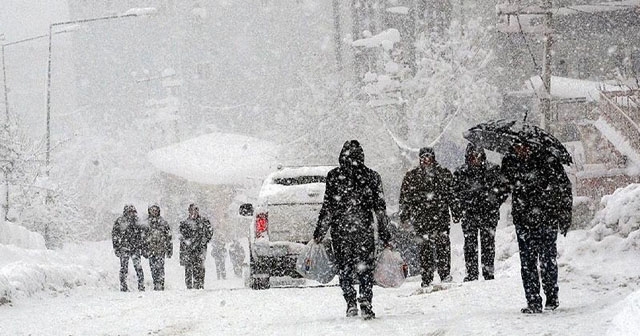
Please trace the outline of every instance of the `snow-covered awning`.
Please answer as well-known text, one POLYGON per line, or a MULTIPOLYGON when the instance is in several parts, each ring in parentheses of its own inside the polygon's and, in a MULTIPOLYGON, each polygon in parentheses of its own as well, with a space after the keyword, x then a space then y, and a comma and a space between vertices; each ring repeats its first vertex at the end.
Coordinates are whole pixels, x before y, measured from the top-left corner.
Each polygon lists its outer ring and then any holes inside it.
MULTIPOLYGON (((618 85, 607 84, 603 82, 588 81, 564 77, 552 76, 551 81, 551 94, 553 98, 572 99, 583 98, 591 102, 598 102, 600 98, 600 91, 619 91, 628 89, 628 88, 618 85)), ((532 83, 537 93, 542 93, 544 90, 540 76, 533 76, 525 85, 522 91, 519 92, 533 94, 532 83)))
POLYGON ((248 185, 258 183, 271 172, 275 170, 277 166, 276 158, 280 147, 273 142, 233 133, 211 133, 176 144, 151 151, 147 156, 148 160, 159 170, 185 179, 194 182, 213 185, 248 185))

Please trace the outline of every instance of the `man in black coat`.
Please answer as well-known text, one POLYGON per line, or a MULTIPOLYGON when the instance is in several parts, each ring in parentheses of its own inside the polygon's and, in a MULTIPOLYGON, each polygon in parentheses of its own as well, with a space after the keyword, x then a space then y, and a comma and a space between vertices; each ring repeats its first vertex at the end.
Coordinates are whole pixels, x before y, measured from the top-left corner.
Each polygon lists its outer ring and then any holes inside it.
POLYGON ((332 240, 332 244, 338 267, 339 282, 347 305, 347 317, 358 316, 356 299, 357 293, 353 286, 355 278, 359 281, 360 307, 363 319, 373 319, 375 315, 372 309, 373 287, 373 277, 375 262, 374 214, 377 220, 379 236, 385 246, 389 246, 390 235, 387 227, 388 221, 381 179, 379 174, 364 165, 364 151, 356 139, 344 143, 339 158, 340 166, 330 171, 327 176, 324 202, 320 212, 317 226, 313 236, 317 243, 321 242, 329 229, 332 240))
POLYGON ((197 204, 190 204, 188 218, 180 223, 179 229, 180 235, 180 264, 185 267, 185 281, 187 289, 204 289, 205 267, 204 263, 206 258, 207 246, 213 235, 213 231, 210 222, 207 218, 200 216, 197 204))
POLYGON ((542 312, 542 300, 540 294, 540 280, 538 274, 538 264, 539 262, 543 288, 546 298, 545 309, 550 310, 556 309, 559 305, 557 280, 558 274, 556 242, 558 231, 565 236, 571 223, 572 209, 572 201, 571 184, 560 161, 552 155, 541 150, 534 150, 525 140, 513 145, 511 152, 504 156, 502 163, 502 172, 509 184, 512 195, 512 214, 518 240, 521 265, 521 273, 527 306, 520 311, 530 314, 542 312))
POLYGON ((165 258, 171 258, 173 251, 173 247, 171 230, 166 220, 160 214, 160 207, 157 205, 153 205, 148 208, 148 226, 149 230, 148 235, 148 248, 149 262, 154 285, 154 290, 164 290, 165 278, 165 258))
POLYGON ((491 163, 487 162, 485 151, 470 144, 466 148, 465 163, 454 172, 455 192, 457 201, 454 211, 454 221, 461 219, 464 238, 464 254, 466 269, 466 276, 463 281, 473 281, 479 278, 478 264, 478 235, 480 235, 482 274, 485 280, 494 280, 495 237, 495 233, 499 217, 499 207, 506 199, 508 195, 500 173, 500 167, 491 163))
POLYGON ((432 284, 437 263, 438 273, 442 282, 451 282, 450 267, 451 254, 450 241, 450 209, 454 206, 455 198, 453 192, 453 176, 450 171, 437 163, 433 149, 429 147, 424 147, 419 151, 420 165, 406 173, 402 183, 399 203, 402 226, 412 226, 416 235, 417 239, 421 241, 421 249, 420 254, 422 273, 422 287, 427 287, 432 284))
POLYGON ((125 205, 122 216, 116 219, 112 229, 112 243, 115 254, 120 260, 120 270, 119 274, 121 291, 128 291, 127 279, 129 259, 131 259, 138 279, 138 291, 145 291, 143 270, 141 264, 141 255, 146 252, 146 246, 145 242, 147 230, 144 226, 140 225, 137 215, 137 211, 133 205, 125 205))

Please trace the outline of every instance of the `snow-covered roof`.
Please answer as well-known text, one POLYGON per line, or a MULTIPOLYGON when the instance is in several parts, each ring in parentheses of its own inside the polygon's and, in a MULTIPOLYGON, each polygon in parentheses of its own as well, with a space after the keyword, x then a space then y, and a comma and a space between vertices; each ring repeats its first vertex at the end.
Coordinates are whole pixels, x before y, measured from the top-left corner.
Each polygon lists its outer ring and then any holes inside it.
MULTIPOLYGON (((519 4, 505 4, 496 6, 496 8, 499 14, 506 13, 514 13, 514 18, 518 12, 517 19, 512 19, 497 25, 498 30, 505 33, 520 33, 520 28, 526 33, 542 33, 545 27, 539 22, 543 15, 541 13, 545 11, 538 5, 533 4, 522 8, 519 4), (531 24, 532 20, 536 20, 537 24, 531 24)), ((617 1, 605 2, 594 4, 565 6, 553 8, 551 11, 553 16, 571 16, 597 14, 619 11, 628 11, 640 8, 640 0, 627 0, 623 1, 617 1)))
POLYGON ((164 172, 178 176, 192 182, 214 185, 246 185, 260 183, 264 177, 277 168, 276 158, 280 147, 273 142, 238 134, 228 133, 211 133, 152 151, 147 155, 147 159, 158 169, 164 172))
MULTIPOLYGON (((564 77, 552 76, 551 81, 551 93, 552 97, 569 99, 574 98, 583 98, 591 102, 596 102, 600 100, 600 91, 613 91, 626 90, 627 88, 619 85, 605 84, 607 83, 568 78, 564 77)), ((526 82, 522 92, 527 93, 533 93, 532 84, 536 91, 537 92, 544 92, 541 76, 535 76, 529 79, 531 80, 526 82)))
POLYGON ((353 41, 351 45, 355 47, 374 48, 382 46, 385 50, 389 50, 393 48, 393 44, 401 41, 400 32, 396 29, 392 28, 384 31, 376 35, 361 39, 353 41))

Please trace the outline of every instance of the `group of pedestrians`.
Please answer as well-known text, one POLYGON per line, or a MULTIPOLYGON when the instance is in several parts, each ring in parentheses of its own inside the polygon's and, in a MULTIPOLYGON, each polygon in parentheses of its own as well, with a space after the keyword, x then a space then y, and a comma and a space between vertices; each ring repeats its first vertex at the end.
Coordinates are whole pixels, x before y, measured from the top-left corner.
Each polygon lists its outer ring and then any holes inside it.
MULTIPOLYGON (((413 233, 420 246, 421 287, 431 287, 436 270, 442 282, 452 282, 450 228, 452 222, 461 222, 464 238, 465 282, 479 279, 478 256, 478 238, 480 238, 481 272, 485 280, 494 279, 495 233, 499 218, 499 207, 512 194, 512 214, 518 240, 521 263, 521 273, 527 304, 520 312, 529 314, 542 312, 538 263, 542 277, 542 287, 546 298, 545 309, 555 310, 559 305, 557 280, 558 276, 556 239, 559 232, 566 235, 571 221, 572 200, 571 185, 560 161, 533 149, 525 140, 512 145, 500 166, 488 162, 484 150, 469 144, 466 150, 465 163, 453 173, 438 163, 433 148, 426 147, 419 150, 419 166, 406 173, 402 182, 399 203, 401 228, 413 233)), ((317 243, 321 242, 329 229, 338 268, 339 281, 347 307, 346 316, 351 317, 360 313, 364 319, 375 318, 371 303, 372 299, 373 273, 375 264, 374 216, 376 219, 379 237, 385 247, 393 247, 380 175, 364 165, 364 151, 356 139, 344 143, 339 158, 339 166, 328 173, 324 201, 313 238, 317 243), (352 286, 359 283, 359 295, 352 286)))
MULTIPOLYGON (((160 215, 160 207, 152 204, 148 209, 148 216, 145 221, 138 218, 136 208, 132 205, 125 205, 122 215, 115 221, 112 232, 112 241, 114 252, 120 260, 120 270, 119 274, 121 291, 128 291, 127 278, 130 258, 132 262, 137 276, 139 291, 145 291, 144 276, 141 261, 143 257, 148 258, 154 285, 154 290, 165 290, 165 259, 173 256, 173 246, 172 231, 166 220, 160 215)), ((179 255, 180 265, 184 267, 185 284, 187 289, 203 289, 205 277, 205 262, 207 251, 207 246, 214 236, 214 230, 209 220, 205 217, 200 215, 199 208, 196 204, 189 204, 187 219, 180 222, 178 230, 180 246, 179 255)), ((212 247, 212 254, 215 258, 218 279, 226 279, 225 264, 226 249, 223 239, 216 239, 212 247)), ((238 267, 234 264, 234 272, 241 275, 241 265, 244 261, 244 250, 239 242, 234 242, 233 247, 232 263, 240 263, 238 267)))

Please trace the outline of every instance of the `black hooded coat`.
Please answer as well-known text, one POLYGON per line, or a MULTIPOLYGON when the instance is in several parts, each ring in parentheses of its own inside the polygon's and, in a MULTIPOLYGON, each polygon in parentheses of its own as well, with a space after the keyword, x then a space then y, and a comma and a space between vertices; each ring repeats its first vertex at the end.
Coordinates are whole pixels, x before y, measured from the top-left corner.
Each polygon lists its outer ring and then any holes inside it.
POLYGON ((314 238, 318 241, 322 240, 329 229, 331 235, 333 248, 339 267, 347 262, 359 261, 364 262, 372 266, 375 260, 374 213, 378 224, 379 237, 385 245, 389 243, 390 237, 388 226, 388 221, 381 179, 378 173, 364 165, 364 151, 357 141, 348 141, 342 148, 339 159, 340 166, 331 170, 327 175, 326 188, 323 205, 319 215, 318 224, 314 233, 314 238))
POLYGON ((496 226, 499 219, 499 209, 501 204, 505 201, 508 196, 507 186, 501 175, 500 167, 487 161, 485 152, 470 145, 466 148, 465 163, 454 172, 456 203, 453 213, 456 218, 462 220, 463 225, 476 224, 480 223, 488 225, 496 226), (479 165, 472 165, 471 160, 472 155, 478 157, 479 165))

